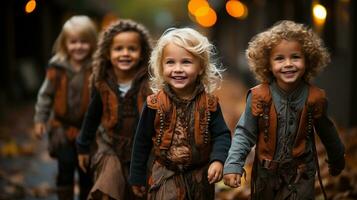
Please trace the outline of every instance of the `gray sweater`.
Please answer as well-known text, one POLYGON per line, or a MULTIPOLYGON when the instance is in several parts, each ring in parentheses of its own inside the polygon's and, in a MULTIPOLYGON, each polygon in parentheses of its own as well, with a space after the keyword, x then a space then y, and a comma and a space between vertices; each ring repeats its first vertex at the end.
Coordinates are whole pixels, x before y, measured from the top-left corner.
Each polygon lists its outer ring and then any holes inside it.
MULTIPOLYGON (((81 96, 83 87, 89 87, 87 86, 83 86, 84 72, 86 68, 90 67, 89 62, 84 65, 79 72, 74 71, 70 64, 67 62, 55 62, 51 61, 48 67, 54 67, 65 70, 68 78, 68 88, 67 99, 68 99, 67 103, 68 109, 71 112, 69 118, 77 116, 80 111, 81 96)), ((54 100, 56 89, 47 76, 45 79, 41 86, 37 96, 37 101, 35 105, 35 109, 34 122, 39 122, 46 123, 49 119, 52 113, 54 100)))

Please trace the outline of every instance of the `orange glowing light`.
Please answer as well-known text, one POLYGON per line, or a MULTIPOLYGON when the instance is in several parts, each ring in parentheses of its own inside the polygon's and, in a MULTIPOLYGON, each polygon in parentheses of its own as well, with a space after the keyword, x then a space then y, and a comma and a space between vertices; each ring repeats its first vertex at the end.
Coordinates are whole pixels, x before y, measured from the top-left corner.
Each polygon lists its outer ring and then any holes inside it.
POLYGON ((204 27, 209 27, 213 26, 216 22, 217 21, 217 17, 216 13, 213 9, 209 7, 208 11, 205 15, 199 16, 196 15, 196 20, 198 24, 204 27))
POLYGON ((207 1, 205 0, 190 0, 188 4, 188 9, 191 14, 194 15, 197 10, 198 9, 202 7, 209 7, 209 5, 207 1))
POLYGON ((327 12, 326 8, 322 5, 317 3, 313 3, 313 9, 312 7, 313 16, 313 20, 316 26, 320 27, 321 29, 325 22, 327 16, 327 12))
POLYGON ((246 13, 244 4, 239 1, 235 0, 228 0, 226 4, 226 9, 227 13, 233 17, 239 18, 243 16, 244 16, 245 13, 245 11, 246 13))
POLYGON ((199 8, 194 12, 194 16, 197 17, 202 17, 208 15, 209 12, 211 8, 208 6, 204 6, 199 8))
POLYGON ((244 9, 244 14, 240 17, 238 18, 242 19, 245 19, 248 15, 248 9, 246 5, 244 4, 243 3, 244 9))
POLYGON ((106 13, 108 14, 104 15, 101 25, 102 30, 106 29, 111 23, 117 21, 119 19, 115 14, 111 13, 106 13))
POLYGON ((35 0, 32 0, 28 1, 25 7, 25 11, 26 13, 30 13, 34 11, 36 7, 36 1, 35 0))

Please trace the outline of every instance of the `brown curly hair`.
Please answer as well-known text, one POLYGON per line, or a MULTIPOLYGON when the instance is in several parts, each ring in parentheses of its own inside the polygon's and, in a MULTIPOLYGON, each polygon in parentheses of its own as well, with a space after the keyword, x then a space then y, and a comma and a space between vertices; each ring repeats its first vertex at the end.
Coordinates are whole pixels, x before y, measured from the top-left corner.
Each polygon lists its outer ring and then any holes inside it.
POLYGON ((283 40, 291 41, 292 40, 299 42, 301 45, 306 62, 305 64, 306 68, 305 74, 303 75, 302 79, 308 82, 320 72, 330 61, 330 55, 321 38, 309 28, 307 26, 287 20, 283 20, 275 24, 270 28, 265 31, 258 34, 252 38, 246 51, 246 56, 250 69, 255 75, 256 79, 262 82, 268 82, 268 83, 274 79, 269 60, 271 50, 283 40))
POLYGON ((149 60, 152 48, 150 35, 147 29, 143 25, 132 20, 126 19, 121 19, 114 22, 106 29, 100 34, 96 52, 94 53, 93 64, 93 73, 91 79, 91 84, 95 84, 102 81, 106 78, 106 71, 112 67, 109 57, 110 57, 110 50, 114 37, 118 34, 124 32, 135 32, 140 35, 141 47, 142 51, 141 52, 141 59, 137 66, 138 70, 147 70, 149 60))

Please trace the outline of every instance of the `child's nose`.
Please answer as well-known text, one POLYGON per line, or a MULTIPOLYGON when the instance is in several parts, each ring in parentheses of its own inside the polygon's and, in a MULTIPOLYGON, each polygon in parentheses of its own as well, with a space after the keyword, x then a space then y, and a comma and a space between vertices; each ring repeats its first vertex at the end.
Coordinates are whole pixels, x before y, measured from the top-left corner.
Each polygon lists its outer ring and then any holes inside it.
POLYGON ((286 59, 285 65, 288 66, 292 66, 293 64, 292 60, 290 59, 286 59))
POLYGON ((174 68, 174 72, 182 72, 183 70, 182 71, 182 66, 180 64, 176 64, 174 68))
POLYGON ((128 55, 129 54, 129 50, 127 49, 123 49, 123 53, 124 55, 128 55))
POLYGON ((77 42, 76 45, 77 48, 82 48, 85 44, 81 42, 77 42))

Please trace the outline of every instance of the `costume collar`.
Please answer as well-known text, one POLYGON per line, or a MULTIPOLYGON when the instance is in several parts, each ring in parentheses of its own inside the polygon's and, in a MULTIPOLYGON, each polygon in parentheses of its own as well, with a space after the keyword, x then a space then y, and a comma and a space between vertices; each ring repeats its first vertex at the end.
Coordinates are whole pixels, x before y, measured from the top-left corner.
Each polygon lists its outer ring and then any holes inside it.
POLYGON ((200 94, 204 91, 204 88, 202 84, 201 83, 197 85, 197 86, 193 92, 192 96, 188 99, 183 99, 179 98, 176 94, 168 84, 164 84, 163 90, 169 97, 171 99, 177 104, 187 104, 192 101, 200 94))

